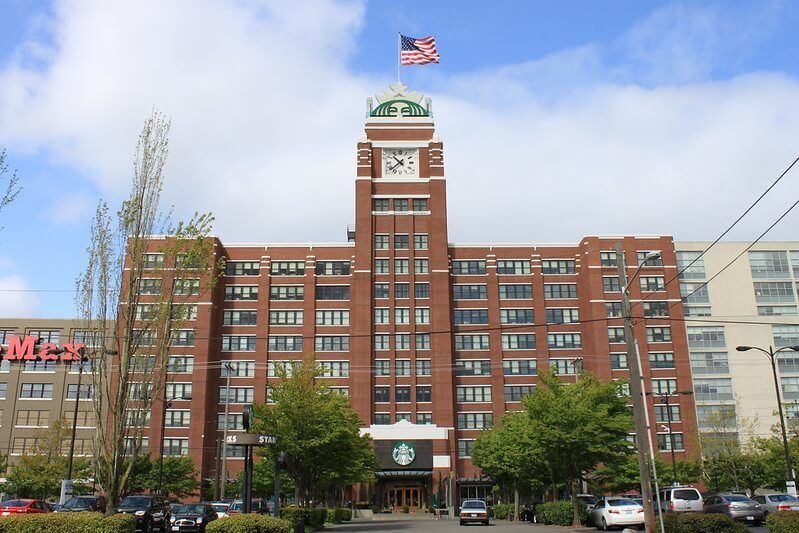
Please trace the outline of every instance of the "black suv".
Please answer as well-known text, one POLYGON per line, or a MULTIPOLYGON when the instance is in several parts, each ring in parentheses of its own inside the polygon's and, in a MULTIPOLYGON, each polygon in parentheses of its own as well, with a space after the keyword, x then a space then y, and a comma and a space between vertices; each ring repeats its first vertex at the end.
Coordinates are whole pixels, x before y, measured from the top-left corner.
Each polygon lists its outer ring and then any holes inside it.
POLYGON ((170 522, 170 508, 168 500, 161 496, 151 495, 135 495, 125 497, 120 503, 117 508, 117 513, 128 514, 134 515, 136 522, 136 529, 146 533, 150 533, 156 529, 164 532, 168 531, 170 522))
POLYGON ((92 511, 105 513, 106 509, 106 500, 104 496, 73 496, 62 505, 57 508, 55 512, 59 513, 68 512, 87 512, 92 511))

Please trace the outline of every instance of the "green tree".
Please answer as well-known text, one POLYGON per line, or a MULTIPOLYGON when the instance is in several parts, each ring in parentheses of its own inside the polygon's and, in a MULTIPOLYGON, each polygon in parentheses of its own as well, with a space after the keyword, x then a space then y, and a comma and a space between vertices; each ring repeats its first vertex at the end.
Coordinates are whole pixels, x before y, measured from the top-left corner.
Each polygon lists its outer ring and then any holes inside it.
MULTIPOLYGON (((631 452, 621 460, 615 463, 602 465, 594 471, 590 481, 591 488, 598 493, 609 494, 620 494, 640 490, 640 474, 637 455, 631 452)), ((702 476, 701 464, 695 461, 683 460, 676 460, 677 476, 675 480, 672 463, 659 456, 654 459, 660 487, 670 486, 675 482, 686 484, 699 481, 702 476)))
MULTIPOLYGON (((754 448, 763 455, 764 473, 763 485, 774 490, 784 491, 786 487, 787 475, 787 469, 784 448, 781 436, 778 434, 774 436, 766 438, 759 438, 754 440, 754 448)), ((799 437, 793 435, 788 438, 789 450, 794 468, 799 464, 799 437)))
POLYGON ((735 405, 726 405, 705 417, 706 430, 702 432, 700 439, 703 458, 702 466, 704 481, 708 488, 715 491, 749 489, 752 493, 766 482, 768 465, 762 451, 754 444, 759 440, 754 438, 756 419, 737 416, 735 405))
MULTIPOLYGON (((162 489, 163 493, 168 497, 178 500, 193 495, 199 486, 198 473, 191 457, 185 456, 178 457, 164 457, 163 464, 162 489)), ((149 471, 149 481, 150 487, 157 487, 159 480, 159 461, 153 461, 149 471)))
POLYGON ((264 460, 274 464, 276 452, 284 450, 286 457, 286 472, 294 483, 296 500, 300 505, 307 506, 313 498, 327 498, 332 491, 337 491, 354 483, 370 480, 378 463, 369 437, 360 435, 359 429, 361 422, 346 398, 332 391, 325 385, 316 381, 321 372, 310 355, 299 366, 294 366, 290 376, 286 371, 279 371, 281 380, 273 385, 269 393, 272 404, 255 405, 255 431, 275 435, 278 443, 263 450, 264 460))
MULTIPOLYGON (((262 459, 254 463, 253 470, 253 496, 268 499, 272 499, 274 492, 274 462, 268 457, 264 457, 264 451, 258 452, 262 459)), ((281 495, 286 496, 294 493, 294 486, 292 481, 286 472, 281 472, 281 495)), ((236 486, 235 490, 239 490, 243 482, 243 471, 239 471, 237 475, 235 484, 236 486)))
POLYGON ((549 467, 540 451, 533 443, 530 419, 524 411, 507 412, 495 427, 483 431, 476 440, 472 452, 473 463, 480 468, 499 485, 512 488, 514 495, 514 519, 519 520, 519 498, 520 490, 531 488, 542 488, 549 479, 549 467))
POLYGON ((620 392, 621 383, 615 382, 603 382, 589 372, 582 373, 577 383, 569 384, 562 382, 552 366, 548 371, 539 373, 540 384, 523 402, 530 422, 531 444, 540 450, 554 475, 560 475, 565 483, 571 490, 575 526, 580 524, 579 502, 576 497, 579 490, 579 481, 584 473, 592 472, 599 464, 614 464, 629 453, 628 433, 633 424, 632 417, 626 405, 627 401, 620 392))

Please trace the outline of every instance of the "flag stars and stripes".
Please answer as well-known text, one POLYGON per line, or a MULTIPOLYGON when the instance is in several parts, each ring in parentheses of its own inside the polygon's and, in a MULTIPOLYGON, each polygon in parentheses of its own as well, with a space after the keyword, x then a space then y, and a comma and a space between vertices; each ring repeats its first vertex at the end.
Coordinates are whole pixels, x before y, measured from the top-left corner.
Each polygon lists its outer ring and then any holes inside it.
POLYGON ((430 36, 422 38, 414 38, 401 35, 401 65, 408 65, 435 63, 439 63, 440 56, 437 51, 434 36, 430 36))

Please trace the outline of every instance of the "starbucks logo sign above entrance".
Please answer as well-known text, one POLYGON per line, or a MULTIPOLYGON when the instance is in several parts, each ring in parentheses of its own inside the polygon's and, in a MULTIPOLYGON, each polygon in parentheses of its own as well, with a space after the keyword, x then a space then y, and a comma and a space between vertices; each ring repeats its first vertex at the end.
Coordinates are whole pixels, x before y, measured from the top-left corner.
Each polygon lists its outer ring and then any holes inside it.
POLYGON ((413 447, 408 442, 399 442, 393 447, 392 456, 394 462, 401 466, 406 466, 412 463, 416 457, 416 453, 413 447))

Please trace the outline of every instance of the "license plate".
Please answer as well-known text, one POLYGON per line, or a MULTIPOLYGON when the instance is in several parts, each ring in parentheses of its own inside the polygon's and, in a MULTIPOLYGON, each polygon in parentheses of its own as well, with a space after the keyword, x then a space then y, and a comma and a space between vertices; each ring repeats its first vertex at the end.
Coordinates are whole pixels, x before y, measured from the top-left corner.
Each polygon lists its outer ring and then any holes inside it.
POLYGON ((752 521, 756 518, 753 516, 746 516, 746 519, 752 521))
POLYGON ((10 514, 10 512, 2 512, 1 515, 4 516, 9 516, 10 514))
POLYGON ((473 517, 477 517, 477 514, 473 513, 472 513, 468 516, 473 517))
POLYGON ((177 526, 173 525, 172 527, 171 525, 171 530, 174 531, 179 531, 179 526, 177 526))
POLYGON ((791 507, 791 510, 794 511, 799 511, 799 506, 795 506, 791 507))

